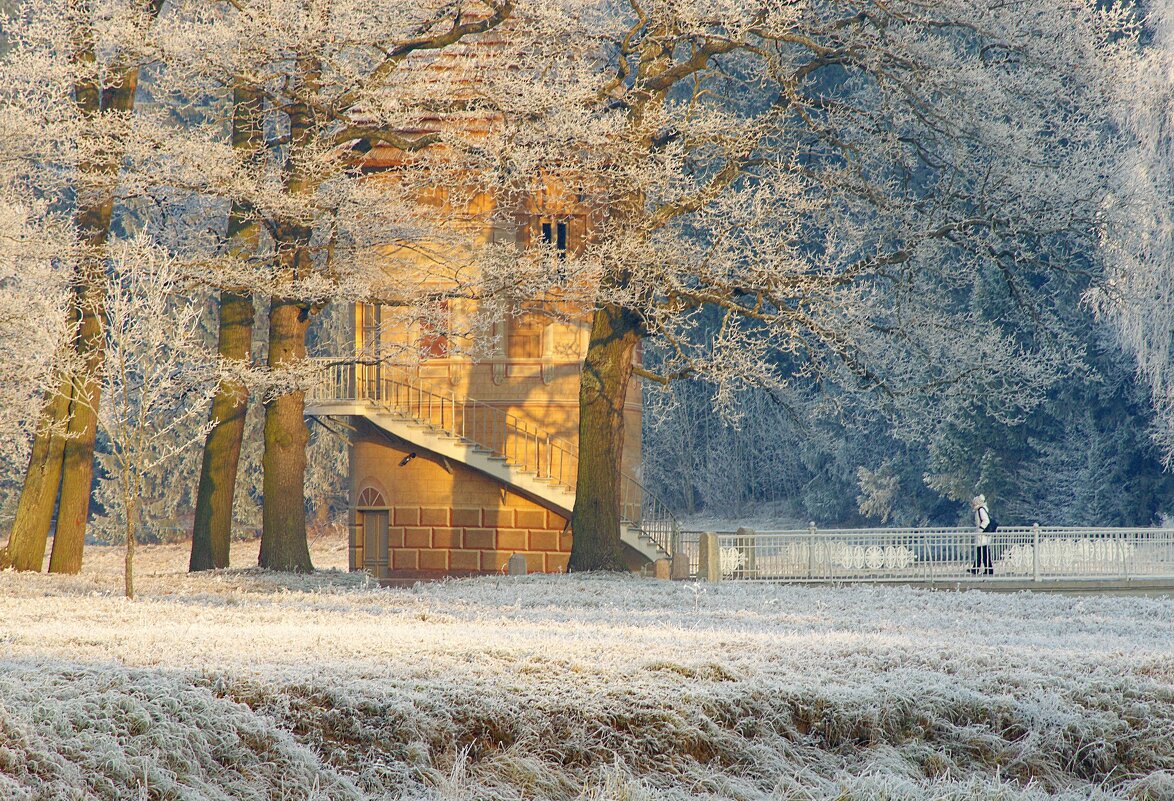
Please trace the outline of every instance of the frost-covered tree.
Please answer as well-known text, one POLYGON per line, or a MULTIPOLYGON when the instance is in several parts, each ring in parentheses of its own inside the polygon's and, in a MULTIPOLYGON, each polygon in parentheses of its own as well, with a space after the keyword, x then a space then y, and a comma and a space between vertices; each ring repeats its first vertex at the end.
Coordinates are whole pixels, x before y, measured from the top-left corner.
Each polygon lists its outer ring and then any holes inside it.
MULTIPOLYGON (((210 411, 210 427, 204 443, 195 508, 189 569, 193 571, 228 567, 237 476, 248 408, 249 386, 242 376, 228 374, 221 381, 210 411)), ((217 347, 220 358, 245 370, 252 362, 255 308, 253 295, 247 286, 220 289, 216 310, 218 323, 217 347)), ((244 84, 232 86, 230 144, 246 161, 258 159, 263 143, 261 96, 244 84)), ((260 221, 250 215, 247 202, 234 198, 229 205, 223 247, 236 258, 256 257, 260 236, 260 221)))
POLYGON ((574 514, 573 570, 619 566, 618 500, 624 400, 633 374, 660 381, 690 375, 712 380, 719 404, 741 385, 781 386, 787 379, 777 366, 785 357, 798 372, 851 391, 881 391, 895 403, 916 393, 980 395, 1012 417, 1039 398, 1039 388, 1064 371, 1064 348, 1027 348, 990 323, 990 310, 970 305, 970 287, 984 281, 1003 283, 1023 310, 1034 305, 1029 273, 1064 264, 1071 252, 1094 253, 1114 154, 1103 101, 1118 51, 1131 36, 1129 14, 1082 0, 837 2, 637 2, 580 4, 528 14, 574 28, 541 76, 538 92, 520 92, 518 114, 505 116, 509 142, 530 136, 526 163, 512 162, 521 175, 557 171, 606 213, 581 255, 594 315, 580 397, 580 467, 574 514), (669 354, 655 376, 637 365, 639 344, 649 338, 663 344, 669 354), (714 309, 723 319, 715 334, 702 324, 714 309))
POLYGON ((38 208, 0 200, 0 343, 0 374, 5 377, 0 383, 0 521, 0 530, 7 530, 29 455, 29 443, 34 423, 66 336, 65 313, 68 297, 65 270, 56 262, 63 254, 58 242, 69 237, 70 228, 38 208))
POLYGON ((77 246, 71 259, 70 356, 57 359, 62 373, 45 396, 4 561, 20 569, 39 570, 51 521, 57 515, 50 571, 75 573, 80 569, 91 496, 99 389, 97 378, 103 361, 101 323, 103 314, 105 253, 125 158, 143 139, 132 115, 141 65, 149 57, 151 25, 163 6, 163 0, 70 0, 60 3, 35 1, 21 6, 7 24, 8 51, 0 68, 5 115, 2 136, 6 192, 69 209, 77 246))
MULTIPOLYGON (((440 87, 436 80, 442 73, 459 83, 461 70, 427 74, 425 68, 435 53, 498 26, 513 10, 510 0, 484 0, 462 4, 442 2, 318 2, 314 0, 236 0, 222 3, 180 2, 163 19, 167 70, 182 95, 194 85, 236 110, 238 123, 244 109, 248 131, 234 133, 238 146, 223 172, 208 177, 200 191, 232 202, 230 242, 249 224, 261 228, 261 240, 243 276, 254 293, 269 297, 266 376, 261 391, 266 408, 261 564, 274 569, 311 570, 306 540, 304 503, 307 431, 303 418, 303 366, 310 323, 323 305, 333 300, 378 295, 411 300, 414 277, 390 287, 378 265, 386 249, 417 240, 440 221, 421 217, 414 187, 402 181, 368 180, 362 165, 373 148, 413 152, 439 143, 439 132, 419 130, 440 87)), ((221 541, 228 516, 222 513, 209 537, 221 541)), ((193 554, 193 568, 207 563, 193 554)), ((242 302, 241 318, 250 312, 242 302)))
POLYGON ((1135 68, 1122 78, 1113 96, 1122 130, 1130 145, 1127 159, 1117 176, 1115 201, 1108 213, 1112 224, 1107 239, 1113 255, 1107 282, 1090 295, 1096 309, 1114 325, 1124 345, 1135 355, 1139 372, 1151 386, 1153 404, 1159 418, 1153 435, 1164 453, 1167 467, 1174 463, 1174 356, 1171 344, 1174 333, 1174 208, 1170 188, 1174 180, 1174 11, 1167 2, 1145 3, 1148 46, 1142 49, 1135 68))
POLYGON ((673 508, 686 515, 697 514, 739 516, 767 505, 789 501, 799 495, 808 474, 802 459, 818 434, 808 417, 807 400, 793 391, 742 390, 735 396, 736 418, 713 409, 714 385, 700 381, 678 381, 667 387, 652 384, 645 388, 642 475, 644 484, 673 508))
POLYGON ((169 466, 183 451, 203 439, 204 429, 191 423, 203 417, 215 383, 215 362, 199 335, 202 305, 183 295, 182 275, 176 261, 147 240, 121 243, 112 254, 113 268, 108 277, 103 330, 105 358, 100 376, 104 398, 97 419, 108 438, 111 457, 107 463, 118 490, 114 496, 126 543, 125 593, 128 598, 134 597, 133 560, 145 483, 169 466))

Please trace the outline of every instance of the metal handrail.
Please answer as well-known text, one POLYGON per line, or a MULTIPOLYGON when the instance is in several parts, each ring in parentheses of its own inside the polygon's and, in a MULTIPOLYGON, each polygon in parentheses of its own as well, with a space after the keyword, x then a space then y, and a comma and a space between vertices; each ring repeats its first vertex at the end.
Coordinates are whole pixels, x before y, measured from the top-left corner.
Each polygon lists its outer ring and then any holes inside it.
MULTIPOLYGON (((458 396, 454 391, 432 387, 404 369, 380 363, 367 364, 319 358, 307 360, 317 367, 324 380, 314 382, 308 393, 309 399, 371 402, 471 444, 503 460, 511 466, 574 492, 577 480, 578 454, 576 447, 491 404, 471 398, 458 396)), ((621 474, 621 521, 633 527, 667 554, 673 554, 679 529, 675 518, 664 503, 627 474, 621 474)))

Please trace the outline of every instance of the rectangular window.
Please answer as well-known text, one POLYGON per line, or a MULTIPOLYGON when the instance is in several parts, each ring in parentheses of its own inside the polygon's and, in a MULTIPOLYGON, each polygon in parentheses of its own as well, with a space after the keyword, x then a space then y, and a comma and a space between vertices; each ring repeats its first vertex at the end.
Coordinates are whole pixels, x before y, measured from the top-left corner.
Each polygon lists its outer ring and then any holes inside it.
POLYGON ((379 342, 381 323, 381 306, 377 304, 361 303, 361 330, 359 347, 368 355, 375 356, 379 348, 379 342))
POLYGON ((361 307, 361 324, 358 343, 360 360, 357 370, 358 391, 363 398, 374 399, 379 396, 379 366, 371 360, 380 359, 381 353, 380 341, 381 333, 381 306, 377 304, 363 303, 361 307))
POLYGON ((545 316, 532 312, 525 312, 517 316, 510 318, 507 322, 507 358, 512 359, 538 359, 542 357, 542 336, 546 321, 545 316))
POLYGON ((546 245, 554 248, 559 259, 566 259, 568 246, 568 222, 564 220, 553 221, 545 220, 541 222, 542 241, 546 245))
POLYGON ((447 332, 450 326, 448 300, 441 301, 436 317, 420 319, 420 335, 419 344, 421 357, 427 359, 434 359, 447 358, 449 351, 449 342, 447 336, 447 332))

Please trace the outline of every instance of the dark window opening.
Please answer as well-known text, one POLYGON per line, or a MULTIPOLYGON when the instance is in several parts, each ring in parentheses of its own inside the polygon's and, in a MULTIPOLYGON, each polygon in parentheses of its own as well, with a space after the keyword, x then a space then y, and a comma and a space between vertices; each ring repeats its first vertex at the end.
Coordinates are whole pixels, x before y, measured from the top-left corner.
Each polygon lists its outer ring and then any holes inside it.
POLYGON ((557 221, 556 223, 544 222, 541 225, 543 242, 549 246, 554 246, 560 259, 565 259, 567 254, 568 238, 568 225, 566 221, 557 221))

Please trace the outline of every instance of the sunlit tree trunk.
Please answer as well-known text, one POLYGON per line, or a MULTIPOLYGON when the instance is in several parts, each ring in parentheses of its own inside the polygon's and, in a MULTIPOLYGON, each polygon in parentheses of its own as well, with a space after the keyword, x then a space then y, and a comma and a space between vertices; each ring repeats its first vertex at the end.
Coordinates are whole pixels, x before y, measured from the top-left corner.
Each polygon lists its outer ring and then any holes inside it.
MULTIPOLYGON (((312 572, 306 532, 305 497, 306 446, 309 438, 304 419, 304 392, 298 391, 271 397, 265 404, 263 471, 263 531, 258 563, 263 568, 295 572, 312 572)), ((309 324, 309 311, 303 303, 275 298, 270 305, 269 366, 275 368, 305 358, 305 339, 309 324)))
MULTIPOLYGON (((211 408, 212 428, 206 436, 197 494, 189 570, 193 571, 228 567, 229 561, 235 487, 248 405, 248 388, 240 381, 223 380, 211 408)), ((254 302, 251 294, 222 290, 219 305, 218 353, 223 360, 245 363, 250 359, 254 318, 254 302)), ((260 144, 261 132, 260 122, 261 100, 258 92, 238 87, 234 89, 232 147, 254 152, 260 144)), ((243 205, 234 202, 230 209, 227 232, 230 251, 238 255, 255 251, 259 226, 243 205)))
MULTIPOLYGON (((295 572, 312 572, 306 528, 305 495, 306 449, 309 437, 304 418, 304 391, 274 393, 265 403, 263 470, 263 530, 258 565, 270 569, 295 572)), ((305 359, 307 334, 313 310, 307 302, 273 295, 270 303, 268 365, 275 375, 305 359)), ((279 277, 284 281, 294 282, 311 274, 314 268, 310 248, 313 229, 296 221, 277 225, 274 238, 279 260, 279 277)), ((307 147, 312 137, 313 113, 305 103, 293 103, 287 110, 290 128, 291 152, 307 147)), ((285 189, 292 195, 311 195, 317 187, 314 179, 302 173, 291 154, 285 177, 285 189)), ((308 93, 319 84, 320 66, 314 57, 299 62, 298 71, 308 93)))
MULTIPOLYGON (((115 148, 84 168, 93 187, 83 191, 82 196, 93 195, 89 202, 83 204, 77 215, 77 225, 85 239, 79 278, 79 306, 80 322, 74 343, 82 372, 75 377, 64 450, 60 497, 49 571, 55 573, 77 573, 81 568, 93 484, 98 405, 100 401, 100 374, 104 358, 103 320, 105 313, 105 252, 113 210, 113 187, 122 159, 122 148, 115 148)), ((101 90, 98 106, 102 111, 126 114, 133 111, 139 71, 136 67, 122 70, 112 87, 101 90)))
MULTIPOLYGON (((100 398, 99 374, 104 359, 104 336, 102 319, 104 315, 104 288, 99 263, 91 263, 85 273, 85 287, 81 302, 81 321, 75 344, 81 363, 81 373, 75 377, 64 450, 60 497, 53 545, 49 566, 49 572, 74 574, 80 571, 90 504, 94 471, 94 453, 97 431, 97 411, 100 398)), ((102 235, 90 237, 95 246, 104 245, 109 224, 111 203, 94 215, 97 223, 106 223, 102 235)))
MULTIPOLYGON (((229 561, 235 487, 248 405, 248 389, 241 381, 221 381, 211 409, 212 428, 206 437, 196 502, 192 547, 189 569, 193 571, 228 567, 229 561)), ((248 360, 251 352, 254 307, 252 295, 224 291, 220 295, 218 353, 223 358, 238 361, 248 360)))
POLYGON ((579 461, 575 501, 571 521, 573 539, 569 569, 575 571, 598 570, 624 570, 620 534, 621 478, 624 437, 624 405, 633 371, 633 358, 642 334, 641 321, 635 313, 618 305, 604 304, 595 311, 589 344, 583 367, 580 390, 579 461))
POLYGON ((18 570, 40 571, 43 565, 49 531, 61 478, 65 443, 64 430, 67 424, 70 401, 70 387, 66 384, 47 398, 39 422, 14 521, 6 547, 0 551, 0 568, 12 567, 18 570))

